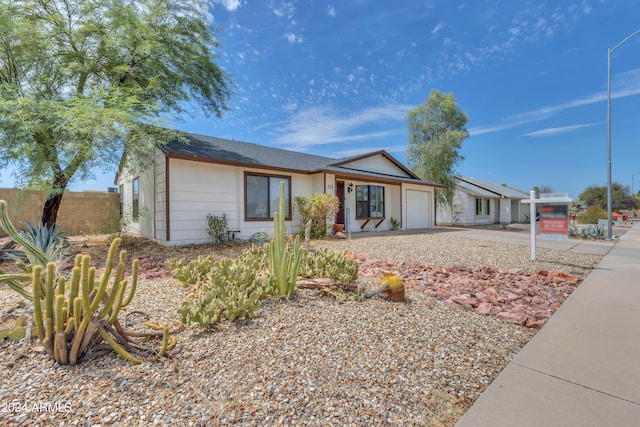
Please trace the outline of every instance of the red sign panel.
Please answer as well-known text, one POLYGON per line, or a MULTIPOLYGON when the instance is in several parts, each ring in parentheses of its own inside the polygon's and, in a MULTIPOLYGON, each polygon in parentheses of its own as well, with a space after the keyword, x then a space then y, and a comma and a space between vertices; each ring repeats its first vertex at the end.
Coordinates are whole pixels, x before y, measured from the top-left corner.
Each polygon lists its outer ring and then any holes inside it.
POLYGON ((556 236, 561 235, 568 236, 569 223, 568 214, 568 205, 564 204, 560 204, 556 205, 542 205, 540 208, 540 235, 554 235, 556 236))

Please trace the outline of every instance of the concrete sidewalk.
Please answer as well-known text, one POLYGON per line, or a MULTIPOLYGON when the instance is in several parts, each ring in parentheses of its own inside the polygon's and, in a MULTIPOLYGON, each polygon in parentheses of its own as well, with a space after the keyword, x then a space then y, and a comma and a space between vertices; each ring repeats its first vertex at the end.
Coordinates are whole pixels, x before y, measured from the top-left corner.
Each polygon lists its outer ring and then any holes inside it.
MULTIPOLYGON (((615 244, 615 242, 572 239, 562 240, 544 240, 538 237, 536 241, 537 247, 564 250, 572 252, 593 254, 598 255, 606 255, 615 244)), ((526 245, 530 247, 530 233, 494 230, 467 228, 449 228, 448 232, 456 236, 476 239, 493 241, 505 243, 526 245)))
POLYGON ((599 264, 556 312, 545 325, 493 382, 458 423, 458 427, 534 426, 640 426, 640 223, 636 223, 621 238, 599 264))

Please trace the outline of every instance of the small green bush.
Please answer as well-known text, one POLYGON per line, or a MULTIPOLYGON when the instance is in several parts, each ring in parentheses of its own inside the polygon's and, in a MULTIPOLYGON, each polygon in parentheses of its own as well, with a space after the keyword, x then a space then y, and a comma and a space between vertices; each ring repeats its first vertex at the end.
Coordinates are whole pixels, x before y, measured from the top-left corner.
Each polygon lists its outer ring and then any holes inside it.
POLYGON ((312 221, 310 238, 320 238, 326 236, 327 224, 332 223, 335 216, 339 208, 339 200, 336 196, 329 194, 322 194, 312 193, 308 199, 300 196, 294 198, 295 205, 301 217, 300 230, 299 234, 304 235, 306 223, 310 220, 312 221))
POLYGON ((212 238, 215 245, 222 245, 227 238, 228 226, 228 219, 226 214, 219 216, 207 214, 207 232, 212 238))
POLYGON ((586 224, 597 224, 599 219, 606 219, 608 215, 606 210, 599 206, 591 206, 583 213, 577 215, 577 219, 579 223, 586 224))

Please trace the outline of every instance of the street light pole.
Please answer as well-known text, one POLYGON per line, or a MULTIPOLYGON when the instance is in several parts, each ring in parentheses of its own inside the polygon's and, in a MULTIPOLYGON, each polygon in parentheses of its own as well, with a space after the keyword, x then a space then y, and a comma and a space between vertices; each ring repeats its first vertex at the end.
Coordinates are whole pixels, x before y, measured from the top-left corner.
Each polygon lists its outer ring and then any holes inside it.
POLYGON ((613 236, 612 229, 612 193, 611 170, 611 54, 630 39, 640 33, 640 29, 639 29, 620 42, 614 47, 608 49, 608 112, 607 116, 608 152, 608 162, 607 185, 607 208, 608 216, 607 220, 608 228, 608 232, 607 236, 608 240, 612 240, 613 236))

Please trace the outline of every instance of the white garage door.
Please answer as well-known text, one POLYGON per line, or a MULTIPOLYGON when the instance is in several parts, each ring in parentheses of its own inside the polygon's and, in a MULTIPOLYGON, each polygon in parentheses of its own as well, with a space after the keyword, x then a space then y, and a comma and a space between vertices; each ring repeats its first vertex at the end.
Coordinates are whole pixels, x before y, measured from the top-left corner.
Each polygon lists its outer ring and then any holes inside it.
POLYGON ((431 223, 430 219, 432 214, 431 197, 431 193, 426 191, 412 190, 407 190, 406 195, 407 223, 405 228, 410 229, 427 228, 431 227, 431 223))

